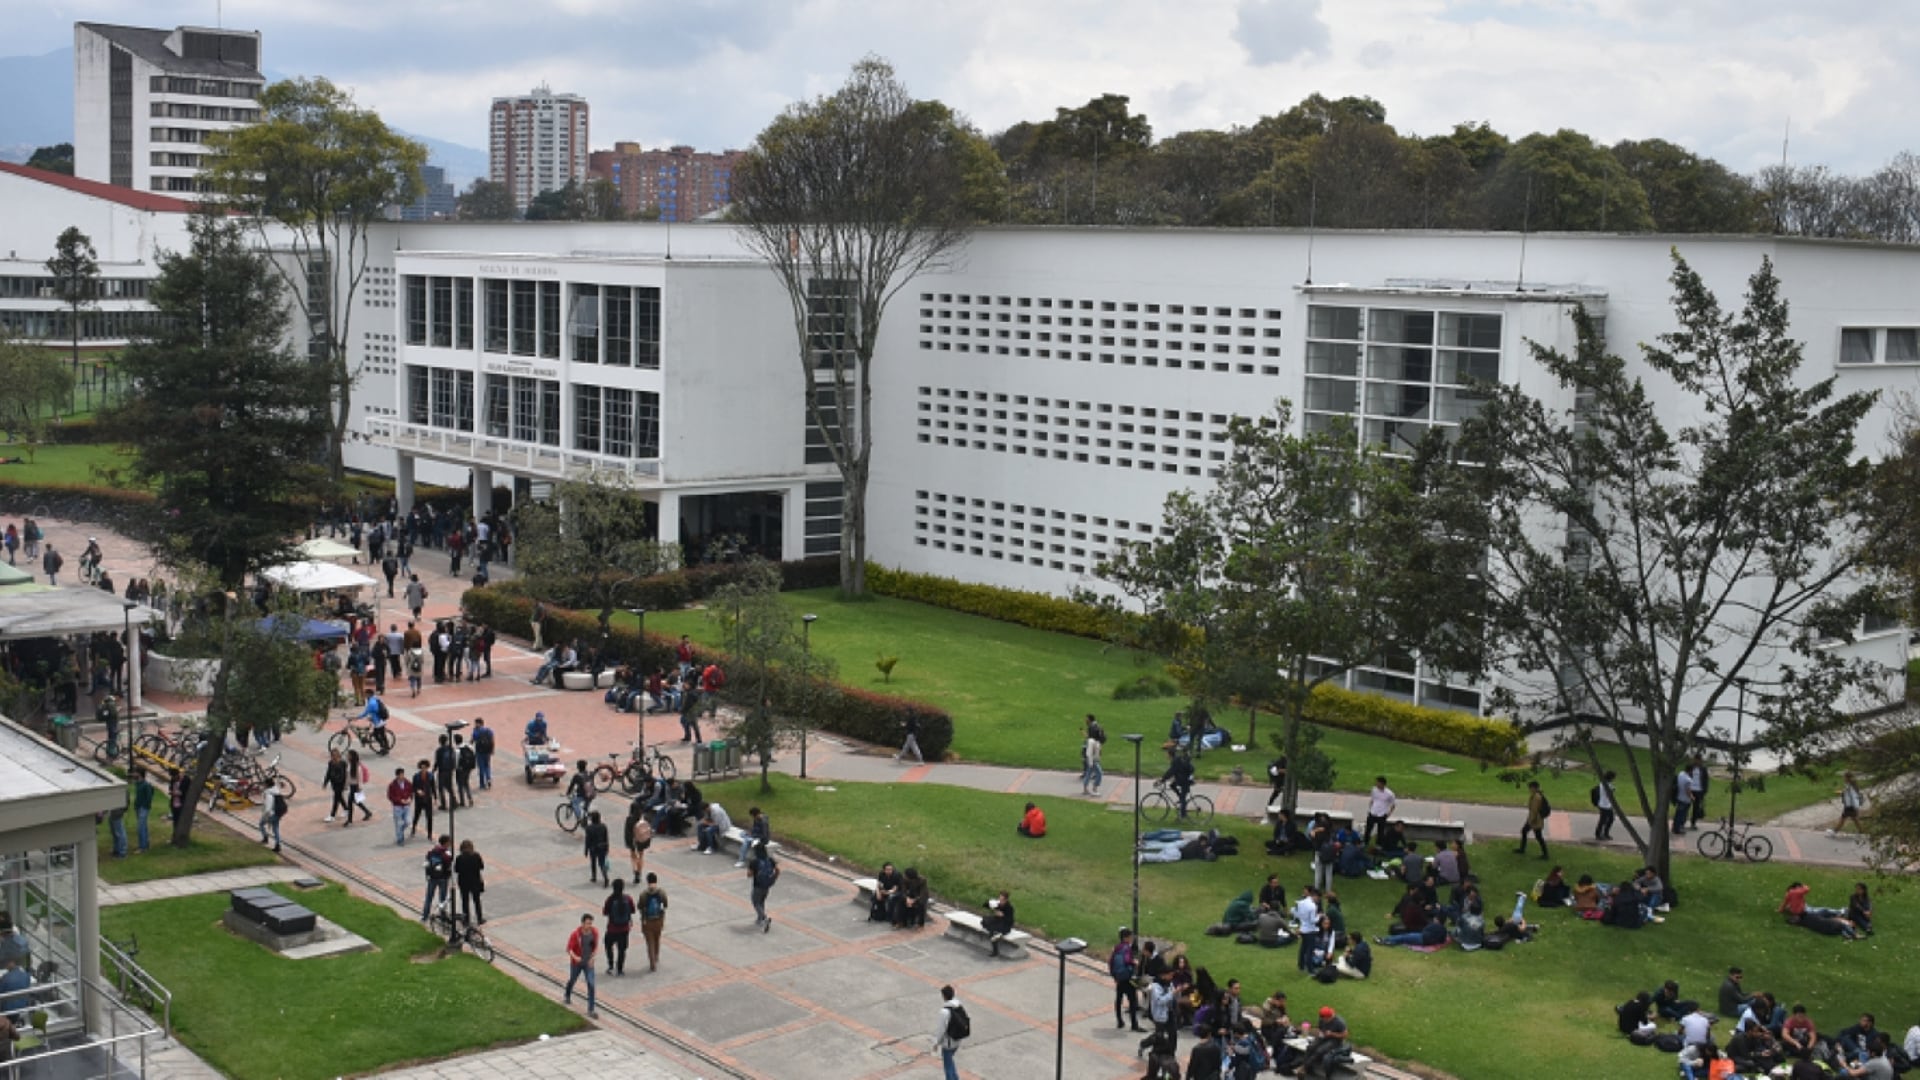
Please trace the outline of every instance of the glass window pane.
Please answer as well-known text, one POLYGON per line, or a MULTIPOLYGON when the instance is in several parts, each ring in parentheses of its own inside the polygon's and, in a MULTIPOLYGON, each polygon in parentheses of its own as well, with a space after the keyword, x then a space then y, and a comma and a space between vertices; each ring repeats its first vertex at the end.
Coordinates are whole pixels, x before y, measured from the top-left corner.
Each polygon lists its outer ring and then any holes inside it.
POLYGON ((537 413, 538 393, 537 380, 515 377, 512 381, 513 402, 512 439, 533 443, 538 437, 537 413))
POLYGON ((1905 328, 1886 330, 1886 350, 1885 363, 1920 363, 1920 329, 1905 328))
POLYGON ((1328 343, 1309 341, 1306 346, 1307 372, 1314 374, 1328 374, 1354 376, 1359 375, 1359 344, 1328 343))
POLYGON ((453 373, 450 369, 434 368, 431 372, 431 422, 434 427, 452 428, 454 412, 454 386, 453 373))
POLYGON ((637 402, 635 411, 636 443, 634 456, 643 459, 657 459, 660 455, 660 395, 653 392, 642 391, 637 393, 637 402))
POLYGON ((574 448, 582 451, 597 452, 601 449, 601 391, 599 387, 588 385, 575 385, 575 429, 574 448))
POLYGON ((1370 311, 1368 336, 1370 341, 1425 345, 1432 344, 1434 333, 1434 313, 1424 311, 1405 311, 1388 309, 1370 311))
POLYGON ((469 279, 457 279, 455 283, 455 347, 462 349, 472 349, 474 341, 474 307, 473 282, 469 279))
POLYGON ((657 369, 660 365, 661 300, 660 289, 651 287, 635 288, 636 312, 635 336, 636 342, 636 362, 639 367, 657 369))
POLYGON ((410 423, 427 424, 429 403, 428 370, 423 366, 410 364, 407 368, 407 418, 410 423))
POLYGON ((1870 329, 1843 329, 1839 362, 1845 364, 1865 364, 1874 362, 1874 331, 1870 329))
POLYGON ((427 340, 427 290, 425 278, 417 275, 408 275, 405 280, 404 297, 406 321, 406 343, 410 345, 425 345, 427 340))
POLYGON ((561 401, 558 381, 538 380, 540 388, 540 443, 551 446, 561 446, 560 430, 561 418, 561 401))
POLYGON ((1485 382, 1497 382, 1499 375, 1499 358, 1497 353, 1475 352, 1466 352, 1454 350, 1440 350, 1438 360, 1438 373, 1435 381, 1444 384, 1464 385, 1474 381, 1485 382))
POLYGON ((508 283, 502 280, 487 279, 484 283, 484 301, 486 325, 485 348, 488 352, 503 353, 508 352, 509 319, 508 283))
POLYGON ((1368 354, 1368 378, 1409 382, 1432 382, 1432 351, 1424 348, 1381 346, 1370 346, 1368 354))
POLYGON ((474 431, 474 374, 468 371, 460 371, 456 373, 455 388, 455 425, 458 430, 469 432, 474 431))
POLYGON ((1439 344, 1467 348, 1496 350, 1500 347, 1501 321, 1500 315, 1482 314, 1441 313, 1439 344))
POLYGON ((1371 415, 1425 420, 1431 418, 1432 391, 1430 387, 1372 383, 1367 387, 1367 412, 1371 415))
POLYGON ((624 389, 608 388, 603 391, 605 424, 605 453, 620 457, 633 457, 634 439, 633 391, 624 389))
POLYGON ((511 286, 512 307, 511 318, 511 330, 512 354, 531 356, 535 353, 538 305, 535 281, 512 281, 511 286))
POLYGON ((633 290, 625 287, 608 287, 605 291, 605 329, 604 362, 611 365, 632 366, 633 304, 633 290))
POLYGON ((1350 381, 1320 378, 1309 378, 1306 383, 1305 409, 1349 413, 1356 411, 1358 396, 1358 383, 1350 381))
POLYGON ((510 433, 510 385, 507 375, 486 375, 486 435, 496 438, 507 438, 510 433))
POLYGON ((433 277, 431 281, 431 343, 434 347, 449 348, 453 343, 453 328, 452 279, 445 277, 433 277))
POLYGON ((1310 306, 1308 337, 1347 340, 1360 340, 1360 309, 1348 307, 1310 306))
POLYGON ((538 286, 540 306, 539 315, 540 336, 539 355, 545 358, 558 359, 560 355, 561 327, 561 287, 559 282, 539 282, 538 286))
POLYGON ((570 332, 573 338, 573 361, 580 363, 598 363, 600 359, 599 350, 600 305, 599 288, 594 285, 576 285, 574 289, 574 303, 570 332))

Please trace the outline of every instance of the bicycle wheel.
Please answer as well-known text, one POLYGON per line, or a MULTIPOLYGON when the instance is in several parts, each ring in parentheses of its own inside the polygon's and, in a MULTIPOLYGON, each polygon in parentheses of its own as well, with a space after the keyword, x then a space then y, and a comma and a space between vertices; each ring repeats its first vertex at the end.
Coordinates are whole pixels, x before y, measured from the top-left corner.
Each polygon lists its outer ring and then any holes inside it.
POLYGON ((1199 794, 1193 794, 1188 797, 1187 822, 1196 822, 1203 827, 1211 823, 1214 813, 1213 803, 1210 798, 1199 794))
POLYGON ((108 744, 103 741, 93 744, 93 757, 96 763, 104 766, 111 764, 115 761, 118 755, 110 753, 108 744))
POLYGON ((570 803, 563 802, 556 808, 555 815, 556 822, 565 832, 572 833, 578 828, 580 820, 570 803))
POLYGON ((1767 837, 1760 835, 1749 835, 1741 851, 1750 862, 1765 862, 1770 860, 1773 854, 1773 845, 1767 837))
POLYGON ((378 756, 386 756, 394 749, 397 740, 387 727, 383 726, 374 730, 371 737, 372 746, 378 756))
POLYGON ((610 789, 618 776, 615 766, 611 764, 601 764, 592 771, 592 782, 597 791, 604 792, 610 789))
POLYGON ((643 790, 648 780, 648 774, 644 765, 637 761, 628 765, 621 777, 621 785, 624 793, 630 795, 636 794, 643 790))
POLYGON ((289 801, 293 799, 297 790, 295 782, 285 774, 275 774, 270 779, 270 787, 289 801))
POLYGON ((1717 831, 1710 831, 1701 833, 1696 843, 1697 849, 1702 856, 1711 859, 1722 859, 1728 854, 1728 839, 1725 833, 1717 831))
POLYGON ((676 775, 676 767, 672 759, 664 754, 657 753, 653 759, 654 775, 662 781, 672 781, 676 775))
POLYGON ((331 736, 326 744, 329 751, 336 752, 343 754, 349 749, 352 740, 348 731, 341 731, 331 736))
POLYGON ((469 927, 464 934, 464 941, 477 957, 489 963, 494 962, 495 952, 485 934, 477 928, 469 927))
POLYGON ((169 745, 166 739, 157 733, 148 733, 140 736, 136 739, 134 744, 137 750, 158 756, 163 756, 169 745))
POLYGON ((1140 803, 1140 813, 1142 818, 1155 824, 1164 824, 1175 814, 1176 802, 1163 792, 1155 791, 1143 797, 1140 803))

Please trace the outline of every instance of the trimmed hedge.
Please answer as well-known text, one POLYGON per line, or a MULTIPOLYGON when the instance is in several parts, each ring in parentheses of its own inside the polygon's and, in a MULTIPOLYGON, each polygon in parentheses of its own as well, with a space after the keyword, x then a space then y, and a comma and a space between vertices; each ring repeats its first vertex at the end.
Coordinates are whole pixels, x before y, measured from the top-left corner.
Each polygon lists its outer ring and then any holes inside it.
MULTIPOLYGON (((920 723, 919 745, 928 757, 939 761, 952 742, 953 722, 949 713, 925 703, 876 693, 824 680, 807 680, 776 670, 768 683, 773 709, 784 715, 811 715, 817 728, 880 745, 898 745, 906 719, 916 716, 920 723)), ((533 601, 517 589, 491 586, 467 590, 462 601, 467 617, 518 637, 527 633, 533 601)), ((607 641, 611 654, 651 669, 671 668, 675 663, 676 637, 648 632, 643 637, 631 627, 615 625, 607 641)), ((547 640, 552 641, 574 639, 597 643, 601 632, 595 613, 567 609, 548 602, 547 640)), ((718 662, 729 675, 721 699, 743 706, 756 681, 746 666, 722 650, 695 645, 696 663, 718 662)), ((801 577, 811 570, 795 570, 801 577)), ((806 564, 786 564, 799 569, 806 564)))
MULTIPOLYGON (((710 596, 722 587, 740 579, 744 573, 743 564, 700 564, 624 584, 614 593, 614 606, 623 610, 637 608, 653 611, 677 610, 710 596)), ((809 588, 837 586, 839 582, 839 565, 837 557, 829 557, 779 563, 783 591, 809 588)), ((585 578, 557 583, 541 596, 550 605, 597 610, 598 599, 589 598, 585 578)), ((524 583, 516 583, 516 590, 524 593, 524 583)))
POLYGON ((1052 595, 963 582, 949 578, 894 569, 869 563, 866 570, 868 589, 880 595, 909 600, 1051 632, 1105 640, 1112 628, 1106 615, 1092 607, 1052 595))
POLYGON ((1525 750, 1520 729, 1510 721, 1477 717, 1469 713, 1420 706, 1386 697, 1323 684, 1313 690, 1304 714, 1307 720, 1324 726, 1356 731, 1501 764, 1518 762, 1525 750))

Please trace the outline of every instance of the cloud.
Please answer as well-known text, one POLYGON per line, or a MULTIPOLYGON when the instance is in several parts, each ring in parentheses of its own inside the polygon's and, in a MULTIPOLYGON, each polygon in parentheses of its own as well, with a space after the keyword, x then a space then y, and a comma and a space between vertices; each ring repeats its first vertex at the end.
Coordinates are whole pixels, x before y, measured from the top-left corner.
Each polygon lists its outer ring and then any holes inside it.
POLYGON ((1302 55, 1323 55, 1329 51, 1331 43, 1330 29, 1321 18, 1319 0, 1243 0, 1239 7, 1232 36, 1245 50, 1250 60, 1257 66, 1278 65, 1302 55))

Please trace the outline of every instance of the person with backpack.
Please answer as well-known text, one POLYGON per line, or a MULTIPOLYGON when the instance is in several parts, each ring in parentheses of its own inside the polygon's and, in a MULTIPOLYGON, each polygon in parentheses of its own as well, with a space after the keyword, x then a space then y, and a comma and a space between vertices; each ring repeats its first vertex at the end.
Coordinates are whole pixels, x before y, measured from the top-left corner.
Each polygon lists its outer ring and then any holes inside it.
POLYGON ((451 847, 452 837, 442 833, 426 854, 423 864, 426 881, 426 892, 420 917, 423 924, 431 918, 437 898, 442 904, 450 900, 450 887, 454 874, 454 854, 451 847))
POLYGON ((454 734, 453 739, 456 762, 454 771, 455 791, 448 796, 457 805, 468 807, 473 805, 471 778, 477 764, 477 755, 461 734, 454 734))
POLYGON ((495 733, 482 717, 476 717, 472 734, 472 749, 475 756, 479 789, 486 790, 492 786, 492 774, 491 765, 496 746, 495 733))
POLYGON ((609 827, 603 822, 600 811, 589 811, 583 831, 584 852, 589 861, 591 883, 604 881, 610 888, 614 883, 609 867, 610 837, 609 827))
MULTIPOLYGON (((290 808, 288 801, 283 793, 277 789, 272 789, 266 803, 265 810, 259 823, 260 842, 264 844, 269 842, 269 831, 271 831, 272 850, 277 853, 281 851, 280 825, 290 808)), ((124 829, 115 836, 116 847, 124 849, 124 829)))
POLYGON ((1540 858, 1544 860, 1549 858, 1543 831, 1544 822, 1551 813, 1550 805, 1537 781, 1530 781, 1528 785, 1529 791, 1527 806, 1527 816, 1520 835, 1520 844, 1515 853, 1525 854, 1529 833, 1537 840, 1540 848, 1540 858))
POLYGON ((603 904, 602 913, 606 920, 605 941, 607 972, 610 976, 624 974, 624 965, 629 945, 631 926, 637 907, 633 897, 626 892, 624 880, 617 879, 612 882, 612 890, 603 904))
POLYGON ((1083 746, 1082 795, 1098 796, 1104 775, 1101 765, 1101 752, 1107 735, 1093 715, 1087 713, 1083 746))
POLYGON ((584 977, 586 988, 588 1017, 597 1019, 595 976, 595 953, 599 944, 599 934, 594 925, 594 916, 589 913, 582 915, 579 926, 570 935, 567 944, 567 954, 569 962, 569 975, 563 994, 563 1004, 570 1006, 575 983, 584 977))
POLYGON ((1611 839, 1612 828, 1616 819, 1617 811, 1615 800, 1614 784, 1617 774, 1611 770, 1607 770, 1602 775, 1599 782, 1590 789, 1590 800, 1599 815, 1594 838, 1603 841, 1611 839))
POLYGON ((658 882, 657 874, 649 872, 645 877, 646 887, 640 895, 639 910, 642 931, 648 957, 649 971, 657 971, 660 949, 660 943, 668 902, 667 894, 658 882))
POLYGON ((371 737, 375 744, 390 751, 392 744, 392 735, 386 729, 386 724, 390 716, 390 712, 381 697, 377 693, 368 695, 359 714, 348 713, 346 718, 350 721, 365 719, 369 721, 373 729, 371 737))
POLYGON ((760 841, 752 850, 753 857, 750 861, 749 874, 751 884, 750 899, 756 916, 755 923, 764 933, 770 932, 772 921, 766 910, 766 902, 770 892, 780 876, 780 868, 769 853, 766 841, 760 841))
POLYGON ((461 905, 462 918, 472 925, 476 919, 478 924, 485 924, 482 899, 485 889, 483 875, 486 864, 471 839, 460 841, 459 853, 453 860, 453 869, 461 905))
POLYGON ((942 1004, 934 1035, 934 1046, 941 1056, 945 1080, 959 1080, 955 1061, 955 1054, 961 1042, 970 1036, 970 1020, 952 985, 945 985, 941 988, 942 1004))
POLYGON ((1115 993, 1114 1006, 1117 1028, 1131 1027, 1136 1033, 1145 1031, 1138 1022, 1140 1010, 1138 993, 1134 980, 1136 969, 1134 953, 1134 934, 1130 928, 1121 927, 1118 942, 1109 959, 1109 973, 1113 980, 1115 993), (1127 1006, 1127 1019, 1122 1018, 1122 1003, 1127 1006))

